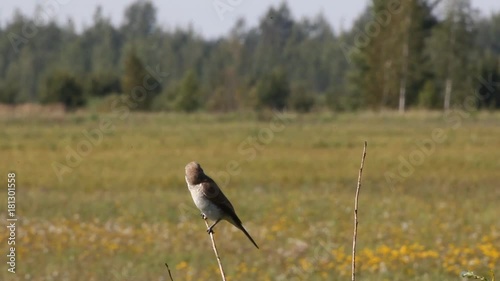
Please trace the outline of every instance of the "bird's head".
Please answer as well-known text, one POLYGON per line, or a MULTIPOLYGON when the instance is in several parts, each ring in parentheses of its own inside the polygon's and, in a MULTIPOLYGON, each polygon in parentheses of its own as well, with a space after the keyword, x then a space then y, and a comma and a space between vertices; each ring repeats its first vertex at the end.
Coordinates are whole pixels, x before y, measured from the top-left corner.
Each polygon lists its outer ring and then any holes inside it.
POLYGON ((196 162, 192 162, 188 163, 185 167, 185 177, 188 184, 192 185, 200 183, 202 178, 204 174, 204 172, 200 165, 196 162))

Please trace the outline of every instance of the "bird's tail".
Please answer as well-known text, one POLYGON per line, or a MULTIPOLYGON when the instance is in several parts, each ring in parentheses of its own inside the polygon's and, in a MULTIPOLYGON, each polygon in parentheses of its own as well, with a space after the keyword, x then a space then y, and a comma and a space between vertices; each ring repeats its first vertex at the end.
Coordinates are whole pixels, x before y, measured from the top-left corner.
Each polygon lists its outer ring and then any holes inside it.
POLYGON ((239 226, 237 225, 238 228, 242 231, 243 231, 243 232, 254 245, 257 249, 259 249, 258 245, 256 243, 250 235, 243 226, 243 225, 240 224, 239 226))

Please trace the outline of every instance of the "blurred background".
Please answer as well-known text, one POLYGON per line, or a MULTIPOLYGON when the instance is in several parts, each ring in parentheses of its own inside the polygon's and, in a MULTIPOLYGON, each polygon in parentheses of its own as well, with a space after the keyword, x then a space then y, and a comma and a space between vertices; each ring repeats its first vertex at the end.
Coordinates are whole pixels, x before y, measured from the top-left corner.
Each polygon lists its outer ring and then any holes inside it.
MULTIPOLYGON (((336 280, 350 277, 354 197, 364 140, 368 146, 360 200, 358 239, 358 278, 365 280, 458 280, 462 271, 471 270, 490 279, 491 271, 500 274, 500 176, 500 0, 463 0, 283 1, 123 1, 19 0, 0 3, 0 177, 5 179, 10 171, 16 174, 16 274, 7 271, 9 231, 0 231, 0 280, 170 280, 164 263, 168 262, 175 280, 219 280, 218 269, 204 225, 184 182, 184 165, 195 160, 217 181, 261 250, 256 250, 240 231, 225 222, 218 224, 214 233, 229 280, 336 280)), ((9 217, 6 188, 0 196, 0 221, 9 217)))
POLYGON ((95 2, 75 3, 68 1, 39 2, 23 1, 3 3, 1 11, 0 40, 0 103, 12 105, 27 103, 61 103, 72 109, 93 106, 106 110, 106 99, 121 94, 129 95, 142 78, 135 75, 146 67, 157 68, 169 75, 161 81, 161 87, 155 87, 137 109, 144 111, 205 111, 222 112, 268 108, 288 108, 295 111, 377 109, 396 109, 403 111, 410 108, 447 109, 471 96, 477 108, 493 109, 500 107, 498 87, 500 42, 499 5, 496 1, 355 1, 351 3, 291 2, 263 2, 251 5, 243 1, 225 2, 221 0, 201 3, 195 1, 179 3, 141 1, 99 4, 95 2), (57 83, 70 88, 57 90, 57 83))

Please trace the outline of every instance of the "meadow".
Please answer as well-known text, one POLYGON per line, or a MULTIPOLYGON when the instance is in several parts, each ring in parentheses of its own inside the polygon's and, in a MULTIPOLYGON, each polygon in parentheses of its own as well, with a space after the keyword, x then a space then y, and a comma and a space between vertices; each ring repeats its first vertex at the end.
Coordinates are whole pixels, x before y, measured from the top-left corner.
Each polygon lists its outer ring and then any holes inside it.
MULTIPOLYGON (((243 234, 224 221, 215 228, 215 237, 229 280, 347 280, 350 276, 354 196, 364 140, 368 145, 360 201, 358 239, 358 280, 459 280, 460 271, 471 270, 487 276, 492 268, 500 275, 500 114, 455 112, 448 115, 435 112, 411 112, 407 114, 365 112, 361 113, 299 115, 291 113, 277 114, 194 114, 188 115, 168 113, 115 115, 102 113, 78 113, 52 117, 3 116, 0 120, 0 170, 5 183, 9 171, 16 172, 18 225, 16 238, 17 264, 15 275, 6 271, 8 231, 0 232, 2 280, 169 280, 165 262, 169 264, 175 280, 221 280, 204 223, 193 203, 184 181, 184 166, 191 161, 198 161, 207 173, 217 181, 233 204, 243 223, 262 249, 256 250, 243 234)), ((6 188, 1 188, 0 219, 7 224, 6 188)))

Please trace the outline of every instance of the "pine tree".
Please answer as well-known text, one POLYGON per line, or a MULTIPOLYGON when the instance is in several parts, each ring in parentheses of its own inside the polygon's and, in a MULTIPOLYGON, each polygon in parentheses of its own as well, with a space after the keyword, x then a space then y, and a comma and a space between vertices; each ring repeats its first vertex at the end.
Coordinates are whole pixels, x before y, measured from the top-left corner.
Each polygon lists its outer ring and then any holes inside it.
POLYGON ((124 73, 122 79, 122 90, 127 99, 132 101, 131 109, 138 110, 150 110, 153 99, 161 90, 160 83, 147 73, 147 72, 141 61, 135 52, 134 48, 125 56, 124 67, 124 73), (154 86, 148 86, 150 85, 156 85, 154 86))
POLYGON ((290 88, 288 79, 286 74, 281 68, 276 68, 272 73, 263 78, 260 82, 257 87, 258 102, 257 107, 258 109, 262 108, 275 109, 280 110, 284 109, 287 104, 290 93, 290 88))
MULTIPOLYGON (((424 66, 425 56, 423 52, 425 40, 434 24, 434 20, 430 8, 424 0, 410 0, 401 2, 397 7, 391 0, 373 0, 372 7, 373 15, 363 26, 357 28, 358 32, 357 36, 366 42, 364 45, 360 43, 356 47, 360 51, 352 56, 358 70, 354 72, 354 81, 360 84, 367 106, 374 108, 398 108, 402 113, 410 105, 416 103, 418 93, 424 84, 424 66)), ((359 38, 357 42, 363 42, 359 38)))
POLYGON ((194 71, 190 70, 191 71, 186 72, 181 82, 175 104, 175 109, 180 110, 186 112, 193 112, 201 108, 202 104, 202 98, 201 93, 199 88, 199 84, 198 80, 194 71))
POLYGON ((474 39, 473 34, 474 23, 473 19, 474 13, 471 7, 470 0, 447 0, 444 4, 444 19, 433 31, 427 47, 431 60, 431 64, 439 88, 443 93, 443 107, 445 111, 449 110, 453 102, 459 102, 465 98, 470 92, 471 86, 471 73, 474 72, 471 64, 474 39))
POLYGON ((59 102, 64 104, 67 110, 74 110, 85 105, 86 101, 82 87, 78 81, 76 77, 61 71, 56 71, 48 75, 42 84, 40 89, 41 95, 40 100, 44 103, 55 103, 59 102))

